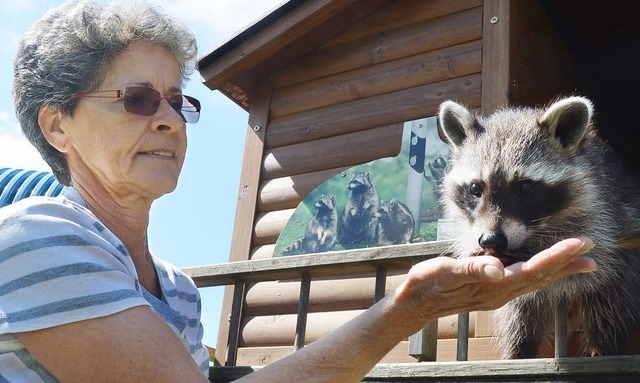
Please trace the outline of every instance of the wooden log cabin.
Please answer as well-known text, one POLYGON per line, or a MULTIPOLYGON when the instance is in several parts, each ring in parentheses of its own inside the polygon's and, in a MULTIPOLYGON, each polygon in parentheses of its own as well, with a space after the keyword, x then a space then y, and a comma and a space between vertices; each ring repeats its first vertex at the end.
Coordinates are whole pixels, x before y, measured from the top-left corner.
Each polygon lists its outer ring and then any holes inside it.
MULTIPOLYGON (((635 104, 639 79, 635 74, 640 38, 640 14, 634 2, 557 0, 290 0, 199 60, 199 70, 205 84, 212 90, 218 90, 250 113, 229 264, 187 269, 200 286, 226 285, 216 356, 220 365, 257 366, 267 364, 320 337, 370 306, 377 297, 396 287, 415 257, 439 255, 446 247, 440 243, 402 245, 350 253, 272 259, 275 242, 297 205, 309 192, 329 178, 355 165, 399 154, 403 122, 434 115, 441 101, 455 99, 486 114, 503 105, 540 105, 559 95, 582 94, 595 101, 601 133, 636 173, 640 172, 635 104)), ((586 363, 573 358, 485 362, 497 358, 493 345, 490 313, 470 313, 467 362, 457 362, 456 317, 445 318, 430 330, 437 335, 437 353, 409 356, 408 341, 397 346, 367 378, 376 381, 439 381, 446 375, 450 381, 512 381, 580 379, 593 382, 607 376, 624 381, 636 381, 640 375, 640 358, 636 356, 597 358, 586 363), (434 360, 438 363, 415 364, 416 360, 434 360), (391 367, 384 363, 410 363, 391 367)), ((236 377, 253 370, 244 367, 212 369, 212 380, 236 377)), ((542 354, 553 357, 552 347, 542 354)))

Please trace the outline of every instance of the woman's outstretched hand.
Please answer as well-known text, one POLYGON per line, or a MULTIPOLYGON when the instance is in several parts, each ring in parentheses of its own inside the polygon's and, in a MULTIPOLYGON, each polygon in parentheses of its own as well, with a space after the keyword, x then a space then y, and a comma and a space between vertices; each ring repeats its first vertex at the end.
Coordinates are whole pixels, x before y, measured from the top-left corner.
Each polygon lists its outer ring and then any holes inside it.
POLYGON ((563 240, 537 254, 525 262, 519 262, 505 268, 497 258, 489 256, 481 256, 458 259, 441 257, 425 261, 415 265, 410 271, 407 278, 395 292, 395 298, 401 307, 405 306, 414 312, 409 315, 418 317, 423 322, 455 313, 479 310, 489 310, 499 308, 515 297, 542 288, 559 279, 578 273, 592 272, 597 268, 594 260, 583 255, 595 246, 589 238, 581 237, 563 240))

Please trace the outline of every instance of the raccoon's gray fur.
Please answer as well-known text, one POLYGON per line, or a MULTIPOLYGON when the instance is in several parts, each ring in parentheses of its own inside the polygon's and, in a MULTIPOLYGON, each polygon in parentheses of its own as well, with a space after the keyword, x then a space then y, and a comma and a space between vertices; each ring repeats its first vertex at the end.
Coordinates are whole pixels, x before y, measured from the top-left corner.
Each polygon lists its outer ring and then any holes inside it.
POLYGON ((414 219, 410 210, 404 204, 392 198, 390 201, 381 201, 379 208, 375 215, 377 219, 376 232, 376 241, 379 246, 411 243, 414 231, 414 219))
POLYGON ((287 247, 282 251, 282 255, 290 255, 314 253, 323 252, 332 250, 336 242, 337 224, 338 220, 335 200, 335 196, 328 196, 322 195, 320 199, 314 205, 317 209, 316 213, 307 225, 304 237, 299 239, 295 242, 287 247))
POLYGON ((591 102, 583 97, 569 97, 555 102, 543 109, 515 108, 501 110, 487 118, 474 115, 462 106, 451 101, 443 102, 439 112, 439 128, 451 149, 450 167, 443 184, 443 201, 447 217, 458 221, 461 227, 453 252, 460 257, 483 254, 494 255, 507 265, 527 259, 561 239, 582 235, 592 238, 596 246, 588 254, 598 263, 598 270, 592 273, 575 275, 553 283, 547 287, 514 300, 498 310, 496 327, 503 358, 523 358, 536 356, 539 346, 546 340, 552 325, 556 303, 560 298, 566 301, 570 316, 578 320, 582 327, 583 355, 608 355, 621 354, 632 330, 640 326, 640 253, 622 247, 621 241, 635 227, 640 215, 639 189, 605 143, 598 138, 592 125, 593 109, 591 102))
POLYGON ((379 199, 374 185, 371 180, 369 172, 360 173, 354 174, 347 187, 351 191, 339 223, 338 230, 338 239, 341 244, 348 246, 355 243, 366 245, 375 244, 375 224, 376 226, 375 214, 378 209, 379 199))

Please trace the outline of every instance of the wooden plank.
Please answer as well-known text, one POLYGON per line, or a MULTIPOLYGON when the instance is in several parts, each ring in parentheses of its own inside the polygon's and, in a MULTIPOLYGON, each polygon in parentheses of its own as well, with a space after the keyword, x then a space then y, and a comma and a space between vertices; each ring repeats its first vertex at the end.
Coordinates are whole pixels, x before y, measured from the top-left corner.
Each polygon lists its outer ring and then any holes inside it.
POLYGON ((295 209, 288 209, 258 214, 255 221, 255 224, 253 240, 254 245, 275 244, 280 234, 295 211, 295 209))
POLYGON ((258 212, 266 212, 285 209, 296 208, 301 201, 305 197, 317 187, 330 178, 348 169, 348 166, 344 166, 335 168, 302 174, 267 180, 261 185, 258 197, 258 212))
POLYGON ((494 323, 493 316, 494 311, 484 311, 476 313, 475 321, 476 337, 489 337, 494 336, 495 332, 493 324, 494 323))
MULTIPOLYGON (((295 343, 295 333, 297 322, 297 314, 259 316, 258 317, 246 316, 242 326, 241 339, 241 347, 258 347, 289 346, 295 343)), ((307 317, 307 328, 305 340, 305 344, 309 344, 336 329, 363 312, 365 309, 357 310, 333 311, 318 313, 309 313, 307 317)), ((457 315, 451 315, 433 322, 434 337, 438 339, 451 339, 455 344, 457 334, 456 330, 458 321, 457 315)), ((434 352, 432 361, 437 356, 434 352)), ((405 347, 404 354, 409 352, 405 347)), ((455 349, 453 359, 455 361, 455 349)))
POLYGON ((251 254, 250 259, 253 260, 271 258, 275 249, 275 244, 269 244, 265 245, 256 246, 251 250, 251 254))
POLYGON ((487 115, 499 108, 511 104, 511 90, 513 75, 513 63, 512 59, 515 41, 514 30, 512 26, 515 0, 485 0, 483 8, 483 50, 482 73, 482 113, 487 115))
POLYGON ((392 2, 361 20, 341 33, 330 39, 321 46, 322 49, 335 45, 362 39, 391 30, 400 28, 452 14, 460 12, 477 7, 482 6, 482 0, 458 0, 454 1, 446 0, 432 0, 428 1, 420 0, 403 0, 392 2))
POLYGON ((368 379, 431 377, 447 378, 456 377, 463 377, 467 378, 480 377, 499 379, 511 377, 526 377, 542 379, 549 376, 578 376, 593 375, 602 376, 622 374, 632 374, 638 376, 640 372, 640 356, 616 356, 609 357, 546 359, 506 360, 498 361, 452 362, 386 365, 378 365, 367 375, 368 379))
POLYGON ((297 83, 304 82, 373 65, 396 60, 434 50, 478 39, 482 37, 482 8, 478 7, 470 10, 442 17, 422 23, 387 31, 364 39, 342 44, 324 49, 320 49, 301 58, 294 64, 281 71, 275 73, 273 80, 276 88, 297 83))
POLYGON ((277 148, 267 151, 263 162, 262 179, 279 178, 292 175, 335 168, 341 166, 354 166, 385 157, 394 157, 399 154, 402 142, 403 124, 397 123, 361 131, 277 148))
POLYGON ((319 139, 362 130, 435 115, 441 102, 450 99, 455 99, 471 108, 478 107, 480 103, 481 83, 481 74, 476 74, 462 77, 363 99, 274 119, 270 121, 270 128, 267 133, 266 142, 267 146, 271 148, 319 139))
POLYGON ((182 268, 182 271, 191 277, 198 287, 207 287, 234 284, 239 280, 246 282, 254 282, 284 279, 289 280, 300 279, 301 272, 309 272, 312 277, 330 275, 335 276, 368 272, 374 272, 377 263, 387 263, 389 270, 408 269, 413 258, 426 259, 448 254, 451 245, 451 241, 435 241, 408 244, 329 252, 324 253, 282 257, 249 261, 241 261, 219 264, 182 268))
MULTIPOLYGON (((238 363, 247 366, 260 366, 270 364, 290 354, 294 351, 292 346, 274 346, 270 347, 240 347, 239 353, 238 363)), ((470 352, 469 357, 470 361, 481 361, 496 360, 498 356, 495 351, 495 340, 488 338, 478 339, 470 338, 470 352)), ((382 358, 381 363, 387 364, 392 363, 415 364, 415 359, 407 354, 408 346, 408 341, 402 341, 389 352, 386 356, 382 358)), ((455 361, 456 355, 456 339, 443 339, 438 341, 438 349, 437 362, 451 362, 455 361)))
MULTIPOLYGON (((309 312, 320 312, 365 309, 372 305, 374 298, 375 278, 370 274, 364 274, 360 276, 315 278, 312 282, 309 308, 309 312)), ((253 316, 292 314, 296 313, 299 296, 299 281, 267 281, 250 285, 247 290, 244 311, 246 315, 253 316)), ((406 277, 406 273, 397 271, 387 276, 382 294, 386 294, 400 285, 406 277)))
MULTIPOLYGON (((265 136, 267 128, 268 115, 271 93, 271 82, 265 81, 256 85, 255 98, 249 117, 249 124, 246 136, 245 149, 240 179, 240 185, 230 249, 229 261, 248 260, 252 245, 251 243, 256 202, 260 177, 261 164, 263 153, 265 136), (262 127, 257 131, 253 130, 256 125, 262 127)), ((227 287, 224 291, 217 345, 217 349, 222 356, 226 353, 229 328, 228 317, 231 313, 231 307, 233 299, 233 287, 227 287)))
MULTIPOLYGON (((458 362, 377 364, 369 373, 363 381, 408 382, 419 378, 423 382, 431 381, 464 382, 470 383, 477 382, 514 381, 570 381, 595 382, 608 380, 619 382, 636 382, 640 373, 640 355, 626 356, 581 358, 545 359, 458 362), (586 377, 592 377, 588 381, 586 377)), ((251 366, 237 367, 211 367, 210 378, 212 382, 229 382, 240 378, 260 369, 260 363, 246 363, 251 366)), ((281 358, 291 353, 291 347, 271 350, 269 354, 281 358)), ((247 356, 247 361, 260 361, 260 352, 243 349, 247 356)))
POLYGON ((481 68, 481 60, 482 40, 476 40, 469 42, 405 58, 325 77, 312 81, 297 84, 274 90, 270 114, 273 118, 368 97, 423 85, 480 72, 481 68))

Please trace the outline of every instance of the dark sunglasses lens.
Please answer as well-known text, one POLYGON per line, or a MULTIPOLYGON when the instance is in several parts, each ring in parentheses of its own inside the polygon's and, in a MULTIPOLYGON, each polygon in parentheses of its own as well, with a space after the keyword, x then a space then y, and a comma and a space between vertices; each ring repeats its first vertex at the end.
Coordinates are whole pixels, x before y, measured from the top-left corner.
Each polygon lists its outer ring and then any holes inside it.
POLYGON ((159 92, 151 88, 139 87, 130 87, 125 89, 124 106, 126 111, 135 114, 145 116, 151 116, 155 114, 159 107, 161 96, 159 92))
MULTIPOLYGON (((135 114, 145 116, 152 116, 157 112, 162 98, 161 94, 156 90, 144 87, 129 87, 125 89, 124 106, 126 111, 135 114)), ((168 101, 173 109, 180 114, 184 122, 189 123, 194 123, 198 122, 200 114, 200 102, 193 97, 180 95, 173 95, 168 101)))

